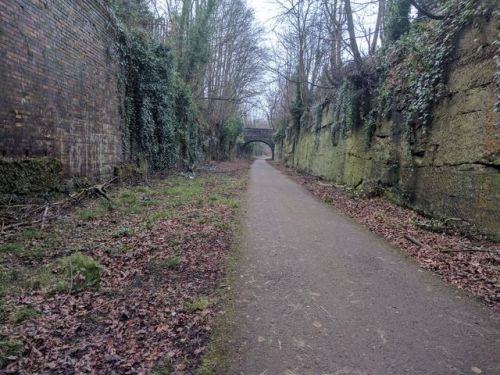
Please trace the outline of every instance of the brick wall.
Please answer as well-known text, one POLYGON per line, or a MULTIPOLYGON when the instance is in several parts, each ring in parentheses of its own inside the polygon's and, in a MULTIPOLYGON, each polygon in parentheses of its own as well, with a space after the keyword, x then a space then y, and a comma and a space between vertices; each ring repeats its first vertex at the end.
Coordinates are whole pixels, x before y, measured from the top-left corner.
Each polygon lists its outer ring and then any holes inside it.
POLYGON ((110 54, 111 38, 109 18, 101 0, 0 0, 0 158, 17 159, 28 157, 50 157, 62 161, 65 176, 84 176, 99 178, 110 174, 112 168, 122 160, 122 138, 117 77, 118 66, 110 54))

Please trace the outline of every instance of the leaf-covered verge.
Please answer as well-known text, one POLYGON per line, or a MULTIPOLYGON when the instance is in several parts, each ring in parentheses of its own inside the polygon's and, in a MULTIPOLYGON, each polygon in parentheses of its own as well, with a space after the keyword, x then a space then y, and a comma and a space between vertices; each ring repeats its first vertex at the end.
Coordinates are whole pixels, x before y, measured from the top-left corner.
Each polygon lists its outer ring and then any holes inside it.
POLYGON ((234 243, 242 192, 246 185, 248 162, 221 163, 198 175, 187 175, 153 179, 147 184, 117 188, 108 193, 111 201, 93 200, 64 214, 44 228, 28 228, 0 239, 0 372, 25 374, 42 373, 193 373, 205 353, 218 303, 217 289, 224 274, 227 256, 234 243))
POLYGON ((321 200, 331 205, 341 212, 351 217, 401 250, 415 259, 422 268, 431 270, 438 274, 441 278, 478 297, 487 305, 491 307, 496 313, 500 313, 500 244, 488 241, 480 237, 461 235, 459 228, 452 226, 444 227, 410 209, 401 206, 395 202, 391 202, 391 196, 369 198, 354 195, 343 187, 324 181, 317 177, 311 176, 286 167, 280 163, 271 163, 305 187, 321 200))

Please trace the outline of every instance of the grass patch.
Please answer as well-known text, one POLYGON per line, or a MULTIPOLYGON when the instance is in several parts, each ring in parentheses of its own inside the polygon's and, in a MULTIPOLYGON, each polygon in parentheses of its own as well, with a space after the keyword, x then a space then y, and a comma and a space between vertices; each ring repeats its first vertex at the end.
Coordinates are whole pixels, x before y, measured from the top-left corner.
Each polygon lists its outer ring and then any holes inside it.
POLYGON ((189 181, 186 185, 186 181, 179 181, 179 183, 172 187, 168 188, 162 190, 162 194, 168 196, 177 198, 179 200, 190 200, 202 194, 204 189, 200 184, 200 182, 195 182, 196 180, 192 181, 189 181))
POLYGON ((170 269, 174 269, 178 267, 181 263, 182 260, 181 257, 176 255, 177 256, 172 256, 168 258, 166 262, 166 266, 170 269))
POLYGON ((210 304, 208 298, 204 297, 200 297, 191 302, 188 302, 184 304, 184 309, 188 312, 190 313, 203 310, 207 308, 210 304))
POLYGON ((126 237, 131 235, 131 230, 127 227, 122 227, 113 232, 112 237, 115 238, 126 237))
POLYGON ((50 268, 46 266, 41 267, 28 269, 25 271, 23 280, 20 285, 25 289, 30 289, 34 290, 45 289, 49 288, 55 281, 56 277, 50 268))
MULTIPOLYGON (((192 281, 183 273, 191 258, 185 258, 183 251, 193 244, 201 243, 204 238, 223 234, 214 232, 214 225, 232 229, 237 216, 235 211, 229 210, 239 208, 239 187, 237 179, 201 174, 194 179, 179 178, 153 179, 149 186, 118 188, 109 190, 110 202, 103 199, 88 200, 86 205, 73 210, 59 220, 52 221, 44 230, 29 228, 13 234, 8 243, 0 241, 0 322, 8 327, 11 332, 22 331, 35 325, 40 314, 53 314, 58 317, 37 333, 45 338, 64 334, 71 329, 70 324, 60 329, 70 319, 56 303, 66 303, 66 298, 53 298, 54 293, 78 293, 85 290, 97 290, 102 284, 104 258, 110 256, 118 260, 112 267, 119 272, 128 261, 133 262, 143 255, 154 257, 152 267, 137 262, 137 268, 145 274, 149 271, 155 272, 159 275, 171 274, 169 278, 155 278, 149 288, 163 290, 165 303, 178 309, 180 304, 188 319, 195 320, 201 315, 199 311, 209 309, 216 299, 206 285, 195 286, 186 296, 180 297, 174 292, 192 281), (36 289, 36 295, 46 299, 28 301, 22 297, 32 294, 36 289), (84 224, 84 220, 95 220, 94 225, 84 224), (93 252, 97 247, 107 250, 93 252), (197 227, 199 220, 205 227, 197 227), (207 209, 212 205, 217 209, 207 209), (155 242, 160 236, 162 241, 155 242), (38 261, 39 254, 44 256, 38 261), (171 285, 176 290, 171 292, 171 285)), ((170 358, 166 352, 154 370, 153 374, 172 374, 185 366, 190 370, 198 361, 199 353, 192 353, 190 345, 182 345, 182 357, 170 358)), ((24 351, 24 338, 13 336, 4 337, 0 335, 0 359, 4 361, 4 366, 14 362, 34 359, 32 351, 24 351)), ((128 285, 119 285, 124 289, 100 290, 99 296, 134 298, 128 285)), ((146 301, 150 291, 142 289, 146 301)), ((112 331, 108 335, 112 341, 112 331)), ((216 285, 209 284, 210 289, 216 285)))
POLYGON ((8 294, 15 295, 24 289, 35 290, 48 288, 55 283, 55 276, 48 267, 39 267, 35 268, 18 266, 14 268, 0 271, 0 297, 8 294))
POLYGON ((18 236, 20 240, 29 241, 38 240, 42 240, 46 238, 46 232, 41 231, 40 229, 32 228, 28 228, 21 231, 18 236))
POLYGON ((174 373, 175 369, 174 365, 171 359, 165 359, 167 360, 163 360, 155 366, 152 372, 152 375, 170 375, 174 373))
POLYGON ((101 278, 102 268, 100 264, 90 257, 78 252, 70 256, 61 258, 58 261, 59 268, 63 275, 63 280, 61 280, 54 285, 53 292, 66 292, 71 293, 89 289, 99 289, 101 278))
POLYGON ((150 227, 158 222, 172 218, 175 216, 175 212, 172 210, 168 209, 160 211, 156 211, 147 216, 146 223, 146 225, 149 229, 150 227))
POLYGON ((22 244, 16 243, 6 243, 1 245, 0 246, 0 253, 4 253, 19 254, 24 252, 25 248, 22 244))
POLYGON ((78 212, 78 216, 83 220, 89 221, 94 220, 106 214, 106 210, 102 207, 98 207, 91 209, 89 208, 83 209, 78 212))
POLYGON ((145 207, 156 206, 160 203, 159 202, 158 200, 147 197, 148 198, 144 198, 140 201, 140 205, 145 207))
POLYGON ((139 193, 152 195, 153 194, 153 190, 150 187, 146 186, 138 186, 133 188, 134 191, 139 193))
POLYGON ((122 204, 130 205, 135 204, 137 200, 136 196, 134 192, 129 190, 126 190, 121 194, 119 199, 122 204))
POLYGON ((146 207, 136 202, 135 204, 127 206, 122 210, 123 214, 128 215, 140 215, 144 213, 146 209, 146 207))
POLYGON ((27 320, 29 320, 36 317, 40 315, 40 313, 32 307, 30 306, 24 306, 12 313, 11 317, 11 321, 12 321, 17 324, 19 324, 27 320))
POLYGON ((10 340, 6 340, 4 341, 0 341, 0 369, 5 368, 10 361, 10 359, 9 358, 17 355, 22 349, 22 343, 17 341, 10 340))
POLYGON ((24 258, 28 258, 39 259, 45 255, 46 249, 41 245, 35 243, 31 244, 32 243, 23 244, 16 242, 12 242, 10 243, 6 243, 0 246, 0 254, 7 253, 12 254, 24 258))
POLYGON ((96 207, 92 208, 86 208, 82 209, 78 212, 78 216, 83 220, 89 221, 94 220, 106 215, 108 213, 115 210, 118 206, 116 202, 105 200, 107 199, 101 199, 96 207))

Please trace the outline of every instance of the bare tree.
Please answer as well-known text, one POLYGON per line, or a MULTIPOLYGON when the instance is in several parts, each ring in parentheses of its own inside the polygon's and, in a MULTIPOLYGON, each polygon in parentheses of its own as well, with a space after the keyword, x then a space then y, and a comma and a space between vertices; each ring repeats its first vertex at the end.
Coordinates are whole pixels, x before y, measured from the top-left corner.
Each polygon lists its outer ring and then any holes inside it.
POLYGON ((263 37, 263 30, 256 26, 253 11, 247 7, 243 0, 221 0, 218 5, 213 20, 213 36, 210 42, 210 55, 207 62, 207 67, 203 85, 203 89, 198 97, 201 101, 201 107, 215 137, 220 137, 225 123, 230 117, 242 112, 245 104, 252 100, 260 94, 260 84, 263 71, 262 68, 265 51, 260 45, 263 37))

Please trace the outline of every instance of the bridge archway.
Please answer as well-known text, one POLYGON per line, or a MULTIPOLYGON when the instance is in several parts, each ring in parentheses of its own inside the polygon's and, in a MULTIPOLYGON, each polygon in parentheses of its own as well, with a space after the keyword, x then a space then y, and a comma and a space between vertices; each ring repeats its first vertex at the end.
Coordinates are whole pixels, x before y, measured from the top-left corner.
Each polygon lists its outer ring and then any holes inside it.
POLYGON ((269 128, 243 128, 243 134, 244 142, 240 149, 242 150, 249 144, 255 142, 260 142, 265 144, 269 146, 271 150, 272 154, 272 160, 274 160, 275 150, 275 145, 273 141, 272 137, 274 133, 274 130, 269 128))
POLYGON ((250 140, 252 141, 246 142, 241 146, 241 150, 243 151, 247 145, 251 144, 252 143, 262 143, 267 145, 271 149, 272 159, 273 161, 274 159, 274 144, 270 144, 270 143, 258 140, 250 140))

